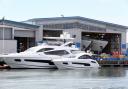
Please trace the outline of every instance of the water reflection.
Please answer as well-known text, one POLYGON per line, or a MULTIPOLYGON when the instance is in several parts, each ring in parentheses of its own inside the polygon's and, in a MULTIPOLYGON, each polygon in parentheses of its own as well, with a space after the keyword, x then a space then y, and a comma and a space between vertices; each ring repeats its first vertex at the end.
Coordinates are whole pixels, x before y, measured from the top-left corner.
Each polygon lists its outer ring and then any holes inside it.
POLYGON ((6 70, 7 69, 0 70, 0 89, 128 89, 127 85, 128 79, 128 68, 117 67, 115 68, 108 67, 108 68, 93 69, 79 70, 65 70, 41 69, 19 69, 21 70, 16 69, 6 70))
POLYGON ((99 76, 110 77, 125 77, 126 75, 126 69, 122 67, 107 67, 105 68, 101 68, 99 72, 99 76))

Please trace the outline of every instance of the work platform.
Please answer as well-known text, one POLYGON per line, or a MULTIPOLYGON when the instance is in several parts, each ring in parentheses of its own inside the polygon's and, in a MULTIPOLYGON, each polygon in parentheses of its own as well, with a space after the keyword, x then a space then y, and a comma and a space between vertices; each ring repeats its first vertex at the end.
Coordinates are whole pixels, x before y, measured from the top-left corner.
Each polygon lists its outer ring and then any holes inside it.
POLYGON ((98 60, 99 65, 102 67, 128 67, 128 60, 98 60))

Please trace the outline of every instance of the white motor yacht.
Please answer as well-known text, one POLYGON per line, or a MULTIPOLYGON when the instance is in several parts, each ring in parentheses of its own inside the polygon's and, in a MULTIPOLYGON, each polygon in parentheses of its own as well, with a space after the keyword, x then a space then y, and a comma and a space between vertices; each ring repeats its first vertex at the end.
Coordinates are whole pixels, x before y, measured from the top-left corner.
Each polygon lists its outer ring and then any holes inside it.
POLYGON ((91 58, 91 54, 89 53, 78 53, 76 54, 71 57, 58 59, 54 59, 52 60, 59 70, 60 69, 81 69, 92 68, 96 68, 100 67, 97 61, 91 58))
POLYGON ((9 66, 12 68, 56 68, 56 67, 52 61, 50 60, 60 58, 61 56, 65 57, 69 57, 73 55, 72 52, 75 51, 79 50, 80 49, 71 46, 72 42, 68 42, 60 46, 45 45, 41 45, 30 48, 27 50, 23 52, 19 53, 14 53, 6 55, 2 55, 1 58, 3 58, 4 62, 9 66))

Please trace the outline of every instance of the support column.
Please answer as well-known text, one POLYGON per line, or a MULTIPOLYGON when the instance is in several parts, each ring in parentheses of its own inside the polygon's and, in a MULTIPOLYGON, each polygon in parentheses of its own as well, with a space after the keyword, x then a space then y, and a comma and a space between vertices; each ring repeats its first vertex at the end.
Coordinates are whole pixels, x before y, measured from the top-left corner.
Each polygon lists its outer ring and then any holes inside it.
POLYGON ((14 35, 15 28, 13 27, 12 27, 12 40, 14 40, 15 33, 14 35))
POLYGON ((35 42, 37 43, 42 41, 43 39, 43 25, 41 25, 37 30, 36 28, 35 37, 35 42))

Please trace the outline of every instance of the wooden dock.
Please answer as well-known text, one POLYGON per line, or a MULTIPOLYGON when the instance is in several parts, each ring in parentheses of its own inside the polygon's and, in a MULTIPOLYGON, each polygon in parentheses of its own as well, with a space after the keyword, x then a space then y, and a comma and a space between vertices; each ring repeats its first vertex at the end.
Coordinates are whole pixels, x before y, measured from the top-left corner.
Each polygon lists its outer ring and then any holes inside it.
POLYGON ((99 65, 102 67, 128 67, 128 60, 98 60, 99 65))

